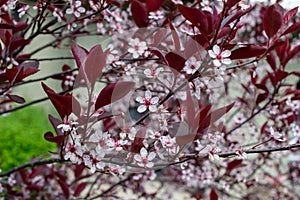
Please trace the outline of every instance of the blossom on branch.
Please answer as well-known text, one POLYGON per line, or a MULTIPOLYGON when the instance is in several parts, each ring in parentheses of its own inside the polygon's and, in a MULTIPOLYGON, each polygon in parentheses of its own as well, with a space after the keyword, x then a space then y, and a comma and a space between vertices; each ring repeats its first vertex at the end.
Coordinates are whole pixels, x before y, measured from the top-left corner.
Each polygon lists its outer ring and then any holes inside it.
POLYGON ((198 70, 202 63, 201 61, 196 61, 198 60, 194 57, 189 58, 185 63, 185 67, 184 65, 183 71, 184 71, 188 74, 192 74, 196 72, 198 70))
POLYGON ((140 167, 149 168, 153 167, 154 165, 153 161, 152 163, 151 161, 156 157, 156 153, 152 152, 148 153, 148 151, 143 147, 142 149, 141 147, 140 154, 136 154, 134 157, 134 159, 139 163, 137 163, 140 167))
POLYGON ((128 52, 132 54, 133 58, 138 58, 138 57, 143 55, 144 53, 148 48, 146 42, 142 41, 141 41, 137 38, 133 39, 132 38, 129 42, 129 45, 128 52))
POLYGON ((282 142, 285 141, 285 137, 284 139, 283 134, 279 133, 279 132, 274 130, 273 127, 270 127, 270 131, 271 137, 275 140, 282 142))
POLYGON ((223 64, 227 65, 231 64, 231 62, 230 58, 228 58, 231 54, 232 53, 228 50, 221 51, 220 47, 218 45, 214 45, 212 50, 210 50, 208 51, 209 55, 213 60, 213 62, 214 66, 219 67, 223 64))
POLYGON ((138 96, 136 99, 136 101, 142 104, 142 105, 139 106, 137 110, 140 113, 142 113, 145 112, 148 108, 150 112, 156 112, 157 110, 157 105, 159 101, 159 98, 157 97, 152 97, 152 95, 151 91, 147 90, 145 93, 145 96, 138 96))

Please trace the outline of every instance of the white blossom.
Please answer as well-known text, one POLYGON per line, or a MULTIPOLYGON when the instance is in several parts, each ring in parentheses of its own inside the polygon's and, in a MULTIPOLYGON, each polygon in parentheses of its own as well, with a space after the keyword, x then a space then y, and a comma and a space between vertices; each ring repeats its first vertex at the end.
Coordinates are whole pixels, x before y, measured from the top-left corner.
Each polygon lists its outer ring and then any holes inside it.
POLYGON ((147 18, 155 20, 159 20, 164 18, 164 12, 159 10, 158 10, 154 12, 150 12, 149 15, 149 17, 147 18))
POLYGON ((135 59, 142 55, 143 55, 143 54, 147 49, 148 48, 146 42, 142 41, 141 41, 137 38, 133 39, 130 39, 129 44, 128 52, 132 54, 133 58, 135 58, 135 59))
POLYGON ((85 13, 86 9, 80 5, 82 5, 82 2, 80 1, 75 1, 75 3, 72 3, 70 7, 70 9, 69 7, 66 11, 67 14, 72 14, 76 17, 78 17, 76 18, 80 17, 81 14, 85 13))
POLYGON ((210 57, 214 60, 213 61, 214 66, 219 67, 223 64, 227 65, 231 64, 231 60, 228 58, 231 54, 232 53, 228 50, 221 51, 220 47, 218 45, 214 45, 213 48, 213 50, 209 50, 208 52, 210 57))
POLYGON ((157 105, 159 101, 159 98, 157 97, 152 97, 152 95, 151 91, 147 90, 145 93, 145 96, 138 96, 136 99, 136 101, 142 104, 142 105, 139 106, 137 110, 140 113, 142 113, 145 112, 148 108, 150 112, 156 112, 157 110, 157 105))
POLYGON ((238 158, 243 159, 247 159, 247 155, 246 152, 245 152, 242 150, 237 150, 236 153, 238 157, 238 158))
POLYGON ((141 147, 140 154, 136 154, 134 157, 134 159, 139 163, 137 163, 140 167, 149 168, 153 167, 154 165, 153 161, 152 163, 151 161, 155 158, 156 154, 157 153, 152 152, 148 153, 148 151, 143 147, 142 149, 141 147))
POLYGON ((183 71, 184 71, 188 74, 192 74, 196 72, 198 70, 202 63, 201 61, 197 61, 195 57, 193 57, 189 58, 185 63, 185 67, 184 65, 183 71))
POLYGON ((285 139, 284 137, 283 139, 283 134, 279 133, 279 132, 274 130, 273 127, 270 127, 270 133, 272 138, 276 140, 281 142, 286 140, 285 139))

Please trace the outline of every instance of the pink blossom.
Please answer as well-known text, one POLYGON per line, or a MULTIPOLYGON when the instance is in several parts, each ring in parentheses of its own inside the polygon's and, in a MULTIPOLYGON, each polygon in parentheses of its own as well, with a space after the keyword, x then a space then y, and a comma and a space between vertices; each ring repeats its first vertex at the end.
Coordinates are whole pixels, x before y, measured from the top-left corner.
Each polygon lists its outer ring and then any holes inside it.
POLYGON ((28 10, 29 10, 30 6, 28 5, 26 5, 22 7, 17 10, 17 11, 19 14, 19 18, 20 18, 24 15, 25 15, 28 10))
POLYGON ((117 140, 115 141, 114 139, 110 139, 105 143, 107 144, 109 148, 106 150, 111 151, 117 151, 119 152, 123 150, 123 146, 127 144, 128 141, 126 140, 117 140))
POLYGON ((270 127, 270 132, 271 136, 274 140, 281 141, 279 142, 285 141, 285 137, 284 139, 283 134, 279 133, 279 132, 274 130, 273 127, 270 127))
POLYGON ((71 3, 70 8, 69 7, 66 11, 67 14, 72 14, 76 17, 78 17, 76 18, 80 17, 81 14, 85 13, 86 9, 80 5, 82 5, 82 2, 80 1, 75 1, 75 3, 71 3))
POLYGON ((134 159, 139 163, 137 164, 141 167, 147 168, 150 168, 154 166, 154 163, 152 162, 151 161, 155 158, 156 154, 157 153, 152 152, 148 153, 148 151, 143 147, 142 149, 141 147, 140 154, 136 154, 134 157, 134 159))
POLYGON ((213 59, 213 63, 216 67, 220 67, 223 64, 227 65, 231 64, 231 60, 228 58, 231 54, 231 52, 229 50, 221 51, 220 47, 218 45, 214 45, 213 48, 213 50, 209 50, 208 52, 210 57, 213 59))
POLYGON ((197 61, 195 57, 193 57, 189 58, 185 63, 185 67, 184 65, 183 71, 184 71, 188 74, 192 74, 196 72, 198 70, 202 63, 201 61, 197 61))
POLYGON ((157 105, 159 101, 159 98, 157 97, 152 97, 152 95, 151 91, 147 90, 145 93, 145 96, 138 96, 136 99, 136 101, 142 104, 142 105, 139 106, 137 110, 140 113, 142 113, 145 112, 148 108, 150 112, 156 112, 157 110, 157 105))
POLYGON ((216 147, 212 147, 210 151, 209 149, 208 155, 210 160, 212 161, 219 160, 219 155, 217 154, 219 151, 220 150, 216 147))
POLYGON ((149 15, 148 19, 149 17, 149 19, 158 20, 164 18, 164 13, 162 11, 158 10, 154 12, 150 12, 149 15))
POLYGON ((129 42, 129 45, 128 52, 132 54, 133 58, 135 58, 135 59, 142 55, 143 55, 143 54, 147 49, 148 48, 146 42, 142 41, 141 41, 137 38, 133 39, 132 38, 129 42))
POLYGON ((237 150, 236 152, 237 156, 241 159, 247 159, 247 155, 246 152, 245 152, 242 150, 237 150))
POLYGON ((66 152, 64 156, 65 161, 66 160, 70 159, 71 162, 75 164, 81 164, 82 160, 81 158, 83 154, 83 150, 81 145, 79 141, 77 139, 74 144, 70 143, 67 144, 66 149, 65 147, 66 152))

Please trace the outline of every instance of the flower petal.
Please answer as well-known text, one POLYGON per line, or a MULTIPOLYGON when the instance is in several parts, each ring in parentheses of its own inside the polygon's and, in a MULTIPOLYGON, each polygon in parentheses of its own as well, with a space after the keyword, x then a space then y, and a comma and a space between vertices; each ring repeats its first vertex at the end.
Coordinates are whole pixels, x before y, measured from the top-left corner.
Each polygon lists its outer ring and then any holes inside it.
POLYGON ((147 109, 148 108, 144 105, 140 105, 137 110, 139 113, 142 113, 146 111, 147 109))
POLYGON ((145 93, 145 99, 150 100, 152 96, 152 95, 151 91, 147 90, 145 93))
POLYGON ((221 62, 218 60, 213 60, 213 62, 214 66, 218 67, 221 66, 221 62))
POLYGON ((222 62, 224 64, 228 65, 232 63, 232 61, 230 59, 226 58, 227 59, 223 59, 222 62))
POLYGON ((152 152, 150 152, 148 156, 148 161, 150 161, 154 159, 156 157, 156 153, 152 152))
POLYGON ((134 157, 134 158, 137 162, 141 162, 142 161, 142 157, 140 155, 136 154, 134 157))
POLYGON ((209 50, 208 53, 211 58, 215 59, 216 58, 216 54, 211 50, 209 50))
POLYGON ((150 100, 151 104, 157 104, 159 100, 159 98, 158 97, 155 97, 151 98, 151 102, 150 100))
POLYGON ((149 107, 149 111, 152 112, 156 112, 157 111, 157 107, 154 105, 150 105, 149 107))
POLYGON ((147 150, 143 147, 142 149, 141 147, 140 154, 142 158, 146 158, 148 154, 147 150))
POLYGON ((214 53, 217 55, 219 55, 221 51, 220 52, 220 47, 218 45, 214 45, 213 48, 214 53))
POLYGON ((147 169, 148 168, 152 168, 154 165, 154 163, 150 162, 146 164, 147 169))
POLYGON ((221 55, 224 59, 224 57, 229 57, 231 55, 231 51, 227 50, 226 50, 222 52, 221 55))

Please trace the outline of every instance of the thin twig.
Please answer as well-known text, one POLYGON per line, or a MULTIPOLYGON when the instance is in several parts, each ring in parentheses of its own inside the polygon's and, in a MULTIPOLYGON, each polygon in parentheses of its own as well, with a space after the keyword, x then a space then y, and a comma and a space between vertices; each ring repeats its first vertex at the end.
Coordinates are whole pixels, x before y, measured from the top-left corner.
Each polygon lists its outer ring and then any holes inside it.
POLYGON ((66 160, 63 160, 59 158, 51 158, 53 159, 45 160, 40 160, 29 162, 19 166, 15 167, 12 169, 8 171, 1 173, 0 172, 0 177, 3 177, 8 176, 13 173, 25 168, 37 166, 48 164, 57 163, 61 163, 65 161, 66 160))

